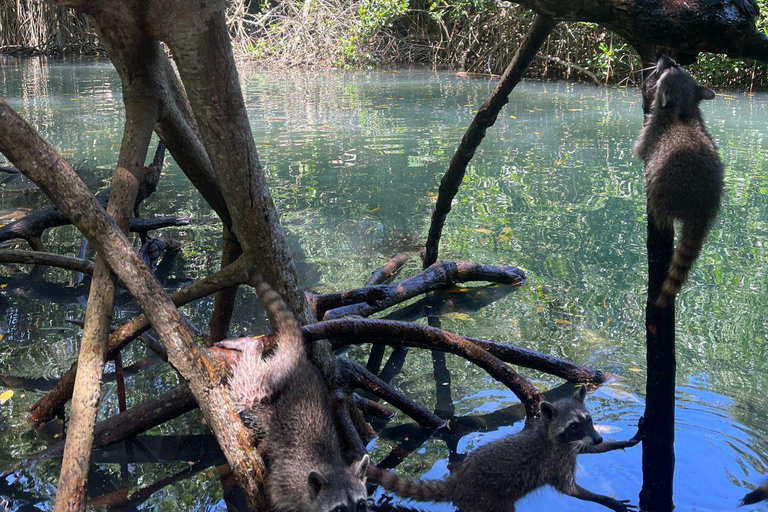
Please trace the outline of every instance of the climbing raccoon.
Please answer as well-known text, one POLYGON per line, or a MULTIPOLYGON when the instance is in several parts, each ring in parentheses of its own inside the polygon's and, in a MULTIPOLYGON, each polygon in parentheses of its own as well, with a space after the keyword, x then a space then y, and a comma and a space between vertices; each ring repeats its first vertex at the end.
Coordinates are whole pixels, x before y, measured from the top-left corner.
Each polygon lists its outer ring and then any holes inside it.
POLYGON ((266 463, 268 468, 267 491, 273 509, 282 512, 366 512, 366 497, 365 476, 369 461, 368 455, 349 466, 343 459, 339 435, 333 416, 332 399, 319 371, 306 357, 303 338, 298 322, 280 295, 258 276, 254 278, 257 293, 275 321, 278 332, 277 346, 272 355, 264 358, 256 343, 250 343, 244 347, 229 383, 230 393, 244 420, 262 437, 267 449, 266 463))
POLYGON ((682 221, 682 232, 656 305, 662 308, 676 296, 685 281, 694 262, 698 257, 703 244, 719 209, 723 188, 724 169, 715 145, 705 127, 699 107, 700 101, 714 99, 714 91, 697 84, 694 79, 667 57, 663 56, 657 62, 654 73, 658 74, 652 107, 635 147, 635 154, 644 161, 648 209, 660 230, 673 229, 674 220, 682 221))
POLYGON ((582 386, 573 396, 553 403, 541 402, 541 419, 531 421, 521 432, 487 444, 470 453, 456 472, 441 480, 408 480, 374 466, 368 467, 368 476, 386 489, 404 497, 420 501, 453 502, 462 512, 514 512, 516 502, 525 495, 545 485, 551 485, 563 493, 584 500, 595 502, 618 512, 634 511, 635 507, 627 502, 592 493, 576 484, 574 474, 577 455, 581 453, 600 453, 636 445, 643 437, 642 419, 637 434, 628 441, 604 442, 593 426, 592 419, 584 404, 586 388, 582 386))

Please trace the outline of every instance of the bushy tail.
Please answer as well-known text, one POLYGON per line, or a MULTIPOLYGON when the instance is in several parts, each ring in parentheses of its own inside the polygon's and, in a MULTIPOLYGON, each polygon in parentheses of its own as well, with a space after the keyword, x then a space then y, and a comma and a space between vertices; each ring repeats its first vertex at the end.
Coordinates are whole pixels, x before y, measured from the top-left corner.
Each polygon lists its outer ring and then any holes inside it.
POLYGON ((741 501, 739 505, 741 506, 753 504, 757 503, 764 500, 768 500, 768 481, 753 491, 745 495, 741 501))
POLYGON ((709 223, 684 222, 682 228, 682 235, 674 254, 659 296, 656 301, 656 306, 664 308, 668 302, 672 302, 687 279, 689 272, 699 255, 709 228, 709 223))
POLYGON ((229 381, 230 393, 237 408, 242 412, 256 408, 280 387, 281 381, 295 368, 298 361, 306 356, 301 328, 297 320, 282 297, 265 282, 260 274, 254 272, 251 276, 251 281, 275 325, 277 332, 277 347, 271 356, 264 360, 259 343, 251 343, 243 351, 229 381), (268 371, 264 370, 268 364, 268 371))
POLYGON ((445 480, 426 480, 404 479, 390 472, 369 464, 367 471, 367 475, 370 479, 379 484, 386 489, 393 492, 399 496, 412 499, 419 501, 449 501, 447 495, 447 485, 445 480))

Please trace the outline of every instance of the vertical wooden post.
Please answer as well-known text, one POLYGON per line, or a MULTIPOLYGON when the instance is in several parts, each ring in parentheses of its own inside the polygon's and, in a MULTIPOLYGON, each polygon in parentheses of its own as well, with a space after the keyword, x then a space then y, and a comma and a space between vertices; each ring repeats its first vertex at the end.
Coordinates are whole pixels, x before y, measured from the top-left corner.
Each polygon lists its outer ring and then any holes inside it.
MULTIPOLYGON (((674 445, 675 391, 676 359, 675 354, 675 317, 674 300, 662 309, 654 305, 663 284, 674 251, 674 231, 670 228, 661 230, 657 227, 652 215, 648 212, 647 227, 648 279, 648 299, 646 307, 646 327, 647 369, 645 418, 646 436, 643 442, 642 466, 643 470, 643 484, 640 496, 640 506, 642 510, 652 512, 671 512, 673 508, 673 483, 675 460, 674 445)), ((643 56, 644 79, 643 86, 643 107, 645 120, 649 115, 653 98, 652 91, 656 76, 651 75, 653 61, 643 56)))

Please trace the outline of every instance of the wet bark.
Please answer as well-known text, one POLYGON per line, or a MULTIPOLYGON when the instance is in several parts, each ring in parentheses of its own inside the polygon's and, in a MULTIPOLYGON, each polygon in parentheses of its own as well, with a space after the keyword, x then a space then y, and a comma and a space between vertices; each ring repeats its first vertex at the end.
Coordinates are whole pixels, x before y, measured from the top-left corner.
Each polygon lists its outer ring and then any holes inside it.
POLYGON ((452 207, 452 201, 458 192, 468 165, 486 134, 487 129, 494 124, 501 109, 508 101, 508 96, 521 79, 541 46, 547 39, 557 22, 545 15, 537 15, 533 22, 525 39, 494 90, 478 111, 462 139, 441 181, 436 204, 433 213, 423 260, 424 269, 437 262, 439 243, 446 218, 452 207))

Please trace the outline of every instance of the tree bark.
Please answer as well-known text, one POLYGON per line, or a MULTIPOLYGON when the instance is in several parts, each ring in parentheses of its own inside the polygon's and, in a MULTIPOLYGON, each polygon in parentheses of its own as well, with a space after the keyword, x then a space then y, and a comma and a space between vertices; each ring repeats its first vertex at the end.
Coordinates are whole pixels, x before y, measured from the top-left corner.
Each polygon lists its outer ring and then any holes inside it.
POLYGON ((253 508, 267 507, 262 487, 266 470, 262 461, 251 447, 248 434, 233 405, 227 391, 218 384, 219 378, 213 365, 199 350, 189 325, 130 244, 69 165, 26 123, 4 101, 0 99, 0 150, 60 208, 80 231, 86 235, 113 272, 118 276, 138 302, 168 349, 169 360, 187 381, 224 453, 231 465, 245 495, 253 508))
MULTIPOLYGON (((54 509, 55 512, 76 512, 85 510, 87 484, 93 435, 101 392, 101 380, 104 367, 116 288, 117 284, 114 276, 100 255, 96 259, 92 282, 90 288, 78 361, 78 372, 74 385, 69 425, 54 509)), ((124 45, 116 49, 105 40, 107 50, 113 62, 123 62, 124 66, 117 67, 122 79, 126 118, 117 167, 112 183, 107 212, 123 232, 127 232, 129 225, 128 219, 137 201, 138 191, 153 129, 158 117, 154 104, 146 99, 146 92, 141 81, 132 80, 131 67, 138 64, 142 50, 140 41, 133 40, 123 41, 124 45)))

